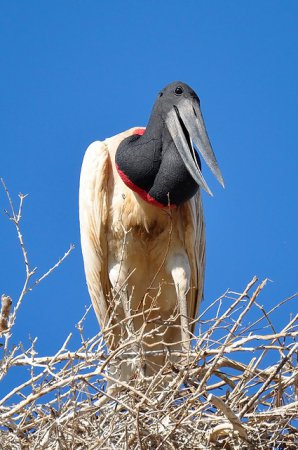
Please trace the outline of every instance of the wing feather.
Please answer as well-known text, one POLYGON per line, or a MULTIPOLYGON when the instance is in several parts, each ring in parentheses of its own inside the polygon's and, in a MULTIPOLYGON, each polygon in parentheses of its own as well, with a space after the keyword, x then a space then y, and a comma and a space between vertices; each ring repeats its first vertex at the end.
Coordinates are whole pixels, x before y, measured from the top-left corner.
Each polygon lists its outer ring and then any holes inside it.
POLYGON ((96 315, 102 330, 108 318, 108 311, 107 296, 110 291, 110 286, 107 269, 107 251, 106 228, 108 212, 108 191, 107 187, 109 172, 110 159, 107 147, 104 142, 96 141, 90 145, 86 151, 83 161, 80 179, 79 202, 79 213, 80 221, 81 243, 87 284, 89 292, 96 315))

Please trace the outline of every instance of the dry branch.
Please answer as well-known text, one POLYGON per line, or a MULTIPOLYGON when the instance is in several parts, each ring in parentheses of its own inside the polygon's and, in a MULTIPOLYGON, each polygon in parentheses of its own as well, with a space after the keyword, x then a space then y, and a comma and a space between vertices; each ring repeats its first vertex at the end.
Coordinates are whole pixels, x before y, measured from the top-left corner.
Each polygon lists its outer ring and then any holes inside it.
MULTIPOLYGON (((0 442, 3 448, 20 448, 121 449, 172 449, 270 449, 281 448, 294 449, 298 447, 297 358, 297 317, 275 333, 261 333, 242 321, 248 312, 247 305, 252 309, 265 284, 261 282, 253 294, 247 289, 238 296, 229 291, 221 298, 220 305, 216 301, 208 313, 210 317, 198 336, 193 339, 192 349, 187 359, 174 365, 170 359, 166 361, 165 367, 148 380, 136 375, 129 383, 119 382, 120 390, 106 393, 106 381, 114 379, 108 371, 109 364, 143 359, 140 338, 137 332, 112 353, 107 354, 102 335, 113 332, 110 328, 89 339, 84 338, 83 322, 78 327, 83 342, 76 351, 67 349, 71 342, 70 336, 54 356, 39 356, 27 354, 20 351, 10 359, 9 367, 26 366, 32 370, 32 376, 0 400, 1 426, 0 442), (266 351, 272 364, 266 366, 260 357, 266 351), (34 391, 28 392, 29 385, 34 385, 34 391), (234 308, 240 303, 242 310, 234 308)), ((263 317, 260 323, 267 323, 267 316, 257 306, 263 317)), ((151 354, 159 354, 154 350, 150 350, 151 354)))
MULTIPOLYGON (((12 314, 2 305, 1 315, 7 322, 8 333, 4 334, 3 358, 0 365, 0 375, 9 377, 12 370, 28 367, 27 377, 10 391, 0 395, 0 449, 26 449, 133 449, 194 449, 265 450, 286 449, 293 450, 298 448, 298 377, 297 358, 298 316, 290 318, 285 326, 279 329, 272 318, 272 313, 278 311, 283 317, 285 304, 297 298, 297 294, 281 302, 268 311, 261 307, 258 299, 262 294, 267 280, 258 284, 255 277, 240 294, 228 290, 220 298, 209 304, 196 321, 199 327, 198 335, 193 337, 188 355, 169 346, 163 351, 166 355, 165 365, 152 377, 146 379, 140 370, 145 353, 155 356, 161 353, 152 347, 143 348, 143 340, 154 333, 163 342, 160 323, 147 334, 130 326, 132 319, 148 311, 137 312, 120 321, 116 318, 117 327, 123 330, 123 342, 113 351, 108 354, 103 337, 111 340, 115 327, 113 320, 109 321, 105 329, 92 338, 85 338, 84 323, 87 312, 77 326, 81 342, 79 348, 72 348, 71 333, 54 355, 37 356, 34 339, 27 349, 11 346, 10 340, 16 320, 16 314, 26 294, 63 262, 71 249, 43 276, 29 282, 37 270, 31 268, 20 227, 24 196, 20 196, 20 203, 17 214, 6 186, 5 188, 11 210, 10 217, 15 225, 24 260, 26 278, 20 295, 12 314), (118 381, 118 391, 106 390, 107 381, 116 381, 108 367, 120 365, 125 362, 135 366, 134 376, 128 382, 118 381), (247 316, 254 311, 254 322, 249 322, 247 316)), ((121 300, 119 293, 114 292, 114 315, 121 300)))

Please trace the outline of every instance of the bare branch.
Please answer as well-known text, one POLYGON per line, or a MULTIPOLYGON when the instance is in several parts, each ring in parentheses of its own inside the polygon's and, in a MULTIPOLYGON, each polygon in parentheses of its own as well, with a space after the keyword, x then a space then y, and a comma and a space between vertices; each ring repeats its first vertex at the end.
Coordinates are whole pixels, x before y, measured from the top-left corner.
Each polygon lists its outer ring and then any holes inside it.
POLYGON ((13 347, 10 341, 19 308, 25 296, 61 264, 73 249, 72 245, 62 258, 40 277, 34 276, 37 271, 30 266, 20 227, 25 196, 21 193, 18 208, 14 206, 10 195, 2 179, 10 209, 8 214, 16 229, 26 271, 25 280, 14 309, 10 314, 11 298, 3 295, 0 319, 0 328, 4 333, 3 357, 0 363, 0 379, 21 372, 23 377, 9 392, 2 392, 0 400, 0 448, 12 450, 23 449, 143 449, 192 449, 267 450, 275 448, 298 449, 298 371, 297 362, 298 314, 291 316, 284 327, 274 323, 271 314, 275 310, 285 315, 284 304, 296 296, 289 297, 267 311, 258 300, 263 293, 267 279, 256 286, 257 278, 253 278, 241 294, 229 289, 206 308, 192 324, 199 324, 200 334, 190 336, 191 347, 187 355, 179 345, 166 341, 166 331, 181 326, 181 314, 178 307, 166 321, 160 317, 158 306, 151 284, 148 288, 149 303, 138 298, 139 309, 133 311, 131 307, 119 318, 118 312, 122 305, 121 290, 125 289, 125 282, 114 291, 109 299, 111 305, 105 328, 95 336, 88 338, 84 326, 89 307, 77 325, 78 344, 74 349, 70 332, 60 347, 51 355, 36 354, 36 339, 32 339, 27 348, 22 344, 13 347), (129 380, 117 376, 117 369, 126 364, 133 367, 129 380), (120 339, 109 353, 104 340, 112 342, 117 328, 120 339), (150 356, 152 374, 148 376, 144 370, 144 362, 150 356), (250 322, 247 317, 254 311, 254 321, 250 322), (136 326, 145 320, 150 327, 136 326), (164 365, 154 364, 162 356, 164 365))

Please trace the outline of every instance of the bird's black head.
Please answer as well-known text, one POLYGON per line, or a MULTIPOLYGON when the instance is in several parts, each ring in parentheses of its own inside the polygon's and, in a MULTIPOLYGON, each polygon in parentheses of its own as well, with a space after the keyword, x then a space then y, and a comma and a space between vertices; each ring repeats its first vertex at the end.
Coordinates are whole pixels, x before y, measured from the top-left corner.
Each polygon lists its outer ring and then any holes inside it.
POLYGON ((200 153, 211 170, 221 184, 224 185, 223 179, 208 137, 200 107, 200 101, 198 96, 192 88, 181 81, 177 81, 169 84, 161 90, 157 97, 151 117, 165 124, 181 156, 188 171, 195 181, 209 193, 212 194, 203 177, 195 155, 195 151, 200 153))
POLYGON ((159 107, 160 113, 166 118, 167 113, 172 109, 174 105, 178 107, 179 103, 186 99, 195 99, 200 104, 199 98, 192 88, 186 84, 180 81, 176 81, 169 84, 160 91, 157 98, 156 103, 159 107))

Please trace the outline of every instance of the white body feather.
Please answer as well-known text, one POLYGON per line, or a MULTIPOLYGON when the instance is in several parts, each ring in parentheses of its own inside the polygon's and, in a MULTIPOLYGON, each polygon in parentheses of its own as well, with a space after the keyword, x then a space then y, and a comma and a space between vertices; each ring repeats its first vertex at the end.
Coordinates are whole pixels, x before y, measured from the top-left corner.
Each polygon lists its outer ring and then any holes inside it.
MULTIPOLYGON (((125 300, 126 310, 119 310, 119 320, 127 314, 132 315, 143 307, 148 309, 153 301, 158 310, 150 314, 150 323, 144 324, 144 316, 133 319, 133 327, 137 332, 144 325, 146 331, 153 330, 157 325, 159 315, 164 321, 173 316, 179 309, 184 318, 184 326, 195 317, 203 292, 205 260, 205 233, 202 207, 199 191, 192 199, 175 209, 159 208, 146 202, 126 186, 118 174, 115 164, 115 153, 120 142, 134 132, 134 128, 103 141, 92 143, 86 151, 81 172, 79 202, 82 251, 88 288, 95 311, 102 330, 109 321, 111 308, 111 288, 115 291, 124 287, 127 294, 125 300), (131 302, 127 302, 131 293, 131 302)), ((159 351, 165 344, 175 348, 181 348, 181 328, 176 326, 164 327, 163 343, 160 337, 153 335, 144 342, 159 351)), ((113 340, 107 343, 112 349, 119 344, 120 330, 115 328, 113 340)), ((173 324, 180 324, 179 316, 173 324)))

